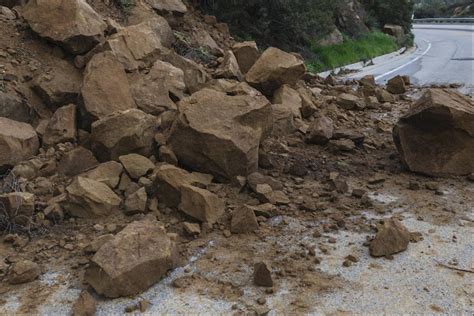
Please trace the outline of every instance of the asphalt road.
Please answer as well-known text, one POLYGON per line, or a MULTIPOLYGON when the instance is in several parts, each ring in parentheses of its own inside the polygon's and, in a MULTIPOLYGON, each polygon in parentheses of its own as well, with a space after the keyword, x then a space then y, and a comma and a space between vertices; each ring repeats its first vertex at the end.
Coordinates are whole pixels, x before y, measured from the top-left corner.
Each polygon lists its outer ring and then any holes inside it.
POLYGON ((415 51, 411 53, 392 55, 385 58, 378 58, 375 65, 363 68, 356 74, 349 75, 350 78, 359 78, 367 74, 371 74, 375 75, 377 82, 383 84, 391 78, 397 75, 409 75, 413 83, 419 85, 442 84, 458 83, 464 86, 460 89, 467 94, 474 95, 474 25, 423 25, 419 24, 414 26, 415 42, 417 47, 415 51))

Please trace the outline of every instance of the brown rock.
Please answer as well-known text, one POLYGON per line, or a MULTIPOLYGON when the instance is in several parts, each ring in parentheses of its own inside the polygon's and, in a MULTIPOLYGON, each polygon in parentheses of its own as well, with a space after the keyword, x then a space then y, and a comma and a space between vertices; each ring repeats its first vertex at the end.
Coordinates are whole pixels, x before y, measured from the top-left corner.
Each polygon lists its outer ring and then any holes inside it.
POLYGON ((27 260, 22 260, 13 264, 13 266, 8 275, 8 282, 11 284, 20 284, 30 282, 36 279, 41 273, 39 265, 31 261, 27 260))
POLYGON ((3 214, 1 215, 6 215, 10 222, 18 225, 27 226, 30 224, 32 219, 34 215, 35 207, 35 201, 36 199, 34 194, 25 192, 13 192, 9 193, 5 193, 0 195, 0 209, 3 214))
POLYGON ((376 96, 379 102, 384 103, 391 103, 395 102, 395 99, 393 95, 386 90, 381 88, 376 88, 376 91, 375 89, 376 96))
POLYGON ((273 120, 273 128, 272 135, 279 136, 285 136, 294 133, 297 129, 295 125, 293 112, 291 108, 284 104, 272 104, 273 120))
POLYGON ((249 207, 245 205, 233 211, 232 215, 231 226, 231 232, 235 234, 246 233, 253 232, 259 229, 259 226, 255 214, 254 210, 249 207))
POLYGON ((146 211, 147 201, 147 195, 146 191, 144 187, 140 188, 140 189, 133 193, 128 196, 125 202, 125 214, 128 215, 133 215, 139 213, 143 213, 146 211))
POLYGON ((395 37, 397 38, 401 38, 404 36, 404 32, 403 27, 399 25, 389 24, 385 24, 382 30, 384 33, 395 37))
POLYGON ((6 118, 0 117, 0 169, 8 168, 13 166, 24 160, 36 155, 39 147, 39 142, 37 134, 31 125, 11 120, 6 118))
POLYGON ((412 171, 434 176, 457 175, 467 175, 474 172, 474 107, 470 98, 451 90, 437 89, 429 89, 412 107, 407 114, 402 117, 394 128, 394 139, 404 164, 412 171))
POLYGON ((194 223, 184 222, 183 225, 183 227, 186 233, 187 234, 191 236, 196 236, 200 234, 201 232, 201 230, 199 224, 194 223))
POLYGON ((159 151, 159 160, 173 165, 178 165, 178 160, 176 156, 172 150, 167 146, 160 146, 159 151))
POLYGON ((143 156, 136 154, 127 154, 129 155, 119 156, 119 160, 122 164, 132 179, 136 180, 143 176, 145 176, 149 171, 153 170, 155 166, 153 162, 149 159, 143 156))
POLYGON ((94 316, 96 313, 97 303, 95 299, 86 291, 82 291, 78 298, 74 304, 73 309, 73 313, 72 311, 73 316, 94 316))
POLYGON ((267 263, 263 262, 259 262, 254 265, 254 269, 253 280, 255 285, 265 287, 273 287, 273 279, 272 279, 270 266, 267 263))
POLYGON ((175 243, 170 240, 162 226, 156 221, 143 220, 131 223, 115 236, 113 240, 103 245, 94 256, 90 265, 85 274, 85 280, 100 294, 111 298, 136 295, 144 291, 157 282, 171 269, 175 266, 177 255, 175 243))
POLYGON ((146 4, 147 3, 154 9, 161 13, 165 12, 177 14, 185 14, 187 11, 186 5, 180 0, 145 0, 146 4))
POLYGON ((84 110, 92 121, 101 119, 115 112, 136 108, 136 106, 131 94, 130 89, 124 68, 115 56, 110 52, 95 54, 87 65, 84 75, 84 80, 81 92, 84 102, 84 110))
POLYGON ((203 189, 189 185, 183 185, 180 187, 181 193, 181 201, 179 205, 179 209, 188 215, 202 222, 206 222, 210 224, 214 224, 224 212, 224 204, 218 196, 204 189, 203 189))
POLYGON ((328 117, 322 116, 313 121, 306 135, 305 139, 306 143, 312 144, 325 145, 330 141, 333 136, 334 129, 333 125, 333 121, 328 117))
POLYGON ((360 98, 354 95, 346 93, 341 93, 337 98, 337 104, 342 108, 346 110, 359 110, 363 108, 364 106, 360 98))
POLYGON ((410 233, 397 219, 393 218, 384 221, 383 225, 379 225, 377 234, 374 240, 371 241, 370 246, 370 254, 375 257, 378 257, 392 255, 400 252, 406 250, 410 240, 410 233))
POLYGON ((242 78, 242 73, 239 67, 239 65, 235 56, 233 52, 231 51, 227 51, 221 64, 217 70, 216 71, 216 77, 220 78, 224 78, 241 80, 242 78))
POLYGON ((272 177, 268 176, 266 176, 258 172, 254 172, 247 177, 247 182, 251 189, 255 192, 257 191, 257 185, 262 184, 266 184, 270 186, 272 190, 283 190, 283 185, 277 180, 272 177))
POLYGON ((0 104, 2 105, 0 108, 0 117, 8 118, 8 119, 21 122, 28 123, 32 122, 32 116, 31 114, 32 110, 27 103, 22 100, 22 98, 12 89, 7 86, 0 90, 0 104))
POLYGON ((92 150, 100 161, 116 160, 121 156, 132 152, 146 156, 151 155, 153 147, 155 129, 158 125, 157 118, 147 114, 137 109, 132 109, 117 113, 97 121, 92 124, 91 139, 91 144, 92 150))
POLYGON ((295 84, 303 76, 306 71, 304 61, 291 54, 285 52, 273 47, 269 47, 259 58, 245 76, 245 80, 252 86, 256 88, 266 95, 272 95, 274 91, 284 84, 295 84))
POLYGON ((33 81, 32 86, 34 90, 52 110, 56 110, 58 107, 72 103, 76 103, 80 92, 83 80, 81 73, 71 64, 64 60, 59 59, 55 61, 54 66, 50 72, 39 74, 33 81))
POLYGON ((85 0, 30 0, 22 10, 22 15, 28 23, 34 32, 38 33, 40 36, 57 43, 73 54, 82 54, 90 50, 100 41, 107 26, 103 21, 102 17, 93 10, 85 0))
POLYGON ((120 206, 121 200, 109 187, 102 183, 94 180, 82 177, 78 177, 66 188, 67 196, 67 200, 61 203, 63 207, 71 216, 87 218, 104 216, 109 214, 120 206))
POLYGON ((69 176, 75 176, 80 174, 84 172, 97 166, 99 163, 91 151, 80 146, 76 148, 64 154, 64 155, 59 162, 57 172, 69 176))
POLYGON ((148 73, 144 75, 136 74, 130 78, 131 86, 131 92, 137 107, 146 113, 158 115, 167 110, 177 110, 175 102, 182 99, 185 90, 184 75, 183 71, 166 62, 156 61, 148 73))
POLYGON ((47 145, 53 145, 58 143, 67 142, 72 142, 76 140, 77 131, 76 120, 76 107, 73 103, 69 105, 60 108, 54 113, 49 122, 43 135, 43 143, 47 145))
POLYGON ((184 79, 186 87, 190 93, 196 92, 204 87, 206 83, 209 79, 209 76, 202 66, 191 60, 181 56, 173 51, 163 56, 162 60, 165 61, 182 70, 184 74, 184 79))
POLYGON ((220 179, 229 181, 240 175, 244 177, 258 168, 258 148, 261 140, 270 133, 273 120, 271 112, 271 105, 265 97, 244 95, 230 96, 224 93, 209 89, 203 89, 180 102, 180 114, 172 129, 168 142, 170 147, 178 158, 179 162, 191 169, 212 174, 220 179), (222 104, 227 104, 223 108, 222 104))
POLYGON ((247 42, 242 42, 234 44, 232 48, 234 54, 236 58, 241 71, 244 75, 248 72, 255 63, 259 57, 259 53, 257 45, 254 41, 245 41, 247 42))
POLYGON ((284 105, 291 110, 295 118, 301 118, 302 99, 299 93, 288 85, 285 84, 275 91, 273 95, 273 104, 280 104, 284 105))
POLYGON ((120 163, 113 161, 108 161, 110 162, 103 163, 99 165, 95 168, 85 173, 83 176, 105 184, 111 188, 116 188, 119 182, 120 178, 123 171, 123 167, 120 163))
POLYGON ((153 173, 154 181, 153 186, 160 201, 170 207, 176 207, 180 204, 181 200, 181 186, 185 185, 189 185, 193 183, 193 178, 191 174, 184 170, 177 167, 173 165, 169 165, 165 164, 158 167, 153 173))
POLYGON ((388 81, 387 84, 387 91, 394 94, 402 94, 406 92, 407 91, 406 88, 404 79, 400 76, 396 76, 388 81))

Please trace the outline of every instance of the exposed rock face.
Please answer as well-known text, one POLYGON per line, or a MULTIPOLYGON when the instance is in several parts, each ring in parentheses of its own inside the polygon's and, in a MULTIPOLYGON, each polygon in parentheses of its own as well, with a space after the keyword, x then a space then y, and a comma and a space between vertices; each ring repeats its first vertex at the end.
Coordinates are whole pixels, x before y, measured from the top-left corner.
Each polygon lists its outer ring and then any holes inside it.
POLYGON ((143 220, 131 223, 120 232, 113 239, 102 246, 93 257, 90 267, 86 270, 85 279, 99 294, 113 298, 123 296, 131 296, 141 293, 160 280, 166 273, 175 266, 177 255, 176 245, 170 239, 163 228, 158 222, 143 220))
POLYGON ((6 118, 0 117, 0 169, 10 167, 37 154, 39 146, 39 140, 35 131, 31 125, 11 120, 6 118))
POLYGON ((184 185, 180 187, 181 193, 181 202, 179 205, 179 209, 188 215, 196 219, 210 224, 214 224, 224 212, 224 204, 217 195, 214 194, 207 190, 189 185, 184 185))
POLYGON ((155 129, 158 124, 156 118, 137 109, 133 109, 120 112, 95 122, 92 124, 91 139, 91 145, 93 151, 100 161, 118 160, 119 156, 131 153, 137 153, 146 156, 151 154, 155 129))
POLYGON ((393 218, 391 219, 385 220, 383 224, 378 227, 378 232, 375 238, 370 245, 370 254, 375 257, 379 257, 383 256, 392 255, 400 252, 406 250, 410 241, 410 233, 397 219, 393 218))
POLYGON ((474 172, 474 107, 470 99, 452 90, 438 89, 429 89, 399 121, 394 129, 394 139, 403 161, 411 171, 417 172, 433 176, 458 175, 467 175, 474 172))
POLYGON ((92 121, 101 119, 115 112, 135 108, 136 106, 131 94, 130 89, 124 68, 114 55, 110 52, 98 53, 91 59, 86 68, 84 75, 84 80, 82 88, 82 95, 84 102, 84 110, 92 121))
POLYGON ((90 7, 85 0, 30 0, 22 11, 22 14, 34 32, 38 33, 40 36, 59 44, 73 54, 81 54, 88 51, 98 44, 103 35, 106 25, 103 21, 101 16, 90 7))
POLYGON ((285 52, 276 48, 270 47, 259 58, 245 76, 245 80, 252 86, 256 88, 266 95, 272 95, 274 91, 284 84, 294 84, 303 76, 306 71, 304 61, 291 54, 285 52))
POLYGON ((59 59, 55 61, 55 65, 50 73, 42 73, 35 78, 33 82, 33 89, 54 112, 58 107, 72 103, 76 103, 78 96, 79 96, 83 80, 82 74, 71 64, 64 60, 59 59))
POLYGON ((232 48, 234 54, 236 58, 241 71, 244 74, 246 74, 256 62, 260 55, 258 49, 256 42, 252 41, 245 41, 247 42, 236 43, 232 48))
POLYGON ((185 87, 183 71, 166 62, 156 61, 148 74, 139 76, 135 75, 130 79, 132 95, 138 108, 147 113, 157 115, 167 110, 176 110, 176 106, 174 102, 182 99, 184 94, 185 87))
POLYGON ((8 282, 11 284, 18 284, 30 282, 36 279, 41 273, 39 265, 29 260, 23 260, 16 262, 13 266, 12 270, 8 273, 8 282))
POLYGON ((168 141, 170 146, 182 164, 192 169, 211 174, 222 179, 230 180, 239 175, 244 176, 256 170, 258 165, 258 150, 261 139, 270 133, 272 124, 271 106, 267 99, 262 96, 253 97, 246 95, 229 96, 224 93, 208 89, 203 89, 180 102, 180 114, 172 130, 168 141), (221 104, 226 104, 225 108, 221 104))
POLYGON ((187 12, 187 9, 185 4, 180 0, 146 0, 146 4, 147 3, 154 9, 160 12, 168 12, 178 14, 183 14, 187 12))
POLYGON ((306 142, 311 144, 326 145, 333 136, 334 129, 333 122, 330 118, 323 116, 315 120, 311 125, 306 135, 306 142))
POLYGON ((108 215, 114 210, 118 208, 122 200, 106 185, 100 182, 90 179, 82 177, 77 177, 66 189, 67 195, 67 199, 61 204, 70 215, 78 217, 89 218, 98 217, 108 215))
POLYGON ((46 128, 45 132, 43 136, 43 140, 44 144, 48 145, 52 145, 63 142, 71 142, 75 140, 77 132, 76 119, 76 106, 73 104, 69 104, 71 105, 64 106, 58 109, 54 114, 50 120, 46 128))
POLYGON ((245 205, 233 211, 232 215, 231 226, 231 232, 236 234, 241 233, 246 233, 253 232, 259 229, 259 226, 253 209, 245 205))

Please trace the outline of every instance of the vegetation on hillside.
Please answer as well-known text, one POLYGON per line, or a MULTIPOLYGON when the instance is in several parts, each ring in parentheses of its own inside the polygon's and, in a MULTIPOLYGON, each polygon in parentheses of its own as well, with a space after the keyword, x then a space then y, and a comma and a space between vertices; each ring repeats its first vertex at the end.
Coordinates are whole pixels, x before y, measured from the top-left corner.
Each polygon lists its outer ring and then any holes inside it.
POLYGON ((472 0, 415 0, 415 9, 414 13, 416 18, 425 18, 448 17, 456 16, 459 17, 474 17, 474 4, 472 0))

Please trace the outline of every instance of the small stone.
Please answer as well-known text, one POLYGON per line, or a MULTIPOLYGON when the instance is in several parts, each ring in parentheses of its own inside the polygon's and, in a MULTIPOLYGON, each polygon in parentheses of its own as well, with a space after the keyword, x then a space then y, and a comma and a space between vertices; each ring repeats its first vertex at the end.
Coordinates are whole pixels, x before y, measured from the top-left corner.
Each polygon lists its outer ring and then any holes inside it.
POLYGON ((254 284, 258 286, 267 287, 273 287, 273 280, 271 275, 271 271, 268 264, 264 262, 259 262, 254 265, 254 272, 253 276, 254 284))
POLYGON ((266 303, 266 299, 263 297, 261 297, 257 299, 257 303, 261 305, 267 304, 266 303))
POLYGON ((431 181, 426 183, 425 184, 426 189, 433 191, 435 191, 439 190, 439 184, 435 182, 431 181))
POLYGON ((352 264, 352 262, 348 260, 346 260, 343 262, 343 266, 346 267, 350 267, 352 264))
POLYGON ((195 236, 200 234, 201 232, 201 230, 199 224, 195 223, 184 222, 183 225, 184 230, 188 235, 195 236))

